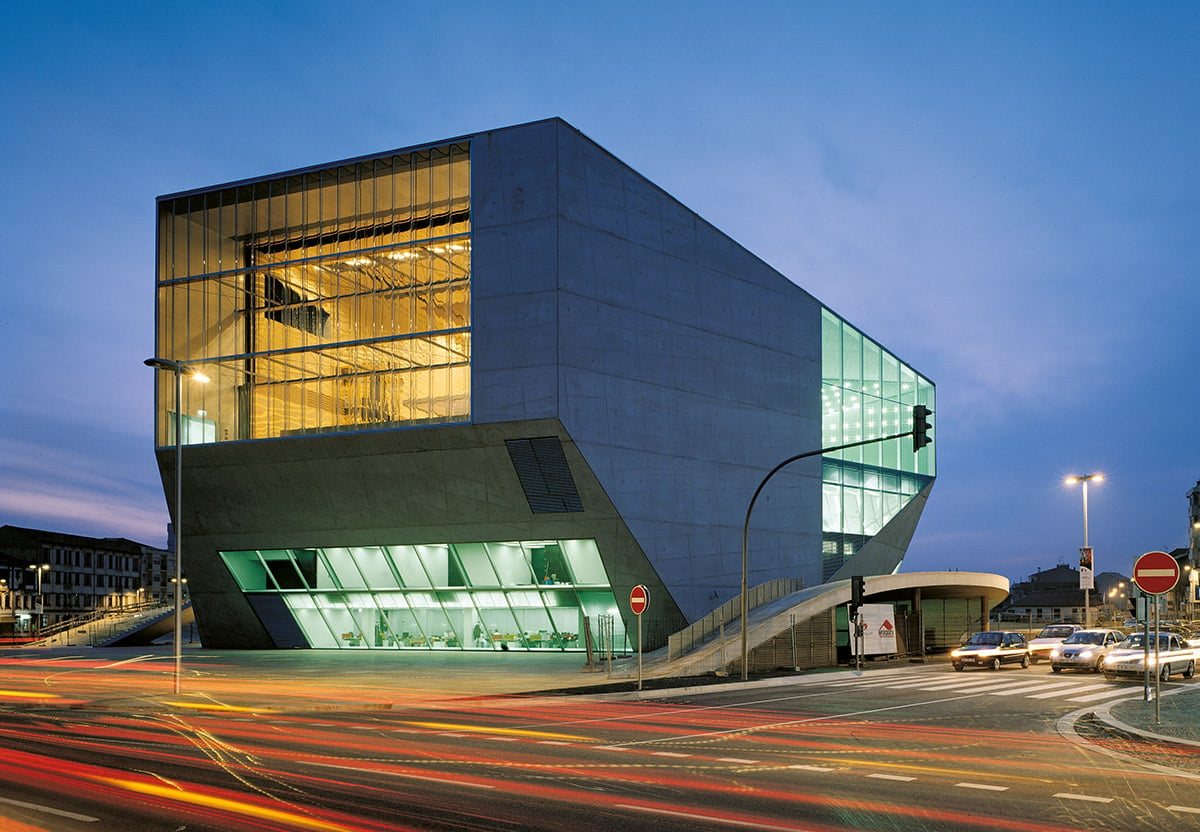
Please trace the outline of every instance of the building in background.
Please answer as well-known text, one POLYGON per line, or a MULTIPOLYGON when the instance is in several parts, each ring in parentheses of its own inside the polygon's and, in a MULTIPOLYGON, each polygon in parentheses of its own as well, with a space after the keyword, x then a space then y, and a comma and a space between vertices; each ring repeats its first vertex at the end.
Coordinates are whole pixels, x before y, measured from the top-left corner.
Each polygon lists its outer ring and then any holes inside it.
MULTIPOLYGON (((648 648, 737 595, 740 586, 742 529, 750 497, 772 467, 796 453, 909 431, 913 405, 935 406, 933 384, 912 367, 565 122, 549 120, 158 198, 156 355, 202 371, 212 382, 183 385, 183 556, 200 634, 207 647, 580 650, 598 632, 628 644, 638 630, 626 599, 638 583, 650 589, 643 625, 648 648)), ((933 445, 916 452, 906 437, 803 460, 775 476, 755 507, 749 539, 749 586, 798 577, 807 584, 898 570, 936 474, 933 445)), ((158 372, 156 447, 168 502, 174 498, 174 383, 158 372)))
POLYGON ((0 632, 32 633, 44 630, 62 622, 99 613, 121 612, 151 601, 170 597, 170 584, 153 565, 166 559, 173 565, 171 553, 123 538, 97 538, 4 525, 0 529, 0 632), (41 618, 38 622, 39 596, 39 571, 41 618))

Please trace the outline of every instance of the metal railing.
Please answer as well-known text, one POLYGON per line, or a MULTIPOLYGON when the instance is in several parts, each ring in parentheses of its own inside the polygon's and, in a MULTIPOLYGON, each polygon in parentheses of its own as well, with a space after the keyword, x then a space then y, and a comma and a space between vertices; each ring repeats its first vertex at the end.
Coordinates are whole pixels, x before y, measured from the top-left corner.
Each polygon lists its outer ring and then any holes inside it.
MULTIPOLYGON (((718 636, 722 625, 738 619, 742 610, 740 594, 684 629, 668 637, 668 659, 676 659, 712 640, 718 636)), ((747 591, 747 611, 781 597, 804 588, 804 580, 799 578, 785 578, 770 581, 751 588, 747 591)))
POLYGON ((116 610, 96 610, 56 622, 41 629, 34 640, 26 646, 49 646, 54 645, 77 646, 92 646, 112 639, 126 631, 131 631, 145 624, 147 618, 173 611, 173 603, 160 601, 149 601, 138 604, 131 604, 116 610))

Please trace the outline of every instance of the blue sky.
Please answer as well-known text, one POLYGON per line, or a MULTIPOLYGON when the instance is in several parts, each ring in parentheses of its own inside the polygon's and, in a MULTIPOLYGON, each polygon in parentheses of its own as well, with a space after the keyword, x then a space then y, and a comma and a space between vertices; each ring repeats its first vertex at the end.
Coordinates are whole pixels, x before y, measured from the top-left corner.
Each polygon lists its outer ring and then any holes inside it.
POLYGON ((560 115, 938 383, 938 481, 904 568, 982 570, 1018 578, 1075 558, 1082 541, 1082 495, 1061 483, 1066 474, 1103 472, 1109 479, 1090 491, 1090 533, 1098 569, 1128 572, 1136 554, 1187 545, 1186 493, 1200 478, 1197 263, 1200 252, 1200 5, 1188 3, 720 3, 380 2, 7 3, 0 35, 0 146, 8 163, 0 217, 5 303, 0 324, 0 522, 164 544, 167 515, 152 453, 151 373, 141 362, 153 352, 154 197, 162 194, 560 115))

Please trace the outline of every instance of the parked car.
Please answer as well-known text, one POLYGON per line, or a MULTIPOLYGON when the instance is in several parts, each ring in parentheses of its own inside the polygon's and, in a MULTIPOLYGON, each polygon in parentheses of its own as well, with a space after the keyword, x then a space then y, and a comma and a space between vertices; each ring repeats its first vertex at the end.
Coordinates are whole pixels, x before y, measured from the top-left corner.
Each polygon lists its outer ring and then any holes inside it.
POLYGON ((1060 672, 1064 669, 1079 669, 1100 672, 1103 657, 1127 637, 1119 630, 1105 629, 1092 629, 1090 630, 1077 630, 1052 649, 1048 655, 1053 672, 1060 672))
POLYGON ((953 666, 956 671, 961 671, 967 666, 985 666, 997 671, 1003 663, 1019 663, 1022 668, 1028 667, 1030 660, 1029 647, 1023 635, 1013 631, 985 631, 972 634, 964 644, 950 653, 953 666))
MULTIPOLYGON (((1156 672, 1161 680, 1166 681, 1175 673, 1180 673, 1185 678, 1192 678, 1195 673, 1195 653, 1177 633, 1159 632, 1150 634, 1150 650, 1149 659, 1152 672, 1156 672), (1154 651, 1156 638, 1158 647, 1157 659, 1154 651)), ((1128 636, 1105 656, 1101 667, 1107 679, 1111 680, 1120 675, 1143 676, 1145 671, 1146 641, 1143 633, 1135 633, 1128 636)))
POLYGON ((1032 639, 1028 642, 1031 662, 1036 663, 1040 660, 1049 658, 1050 651, 1075 632, 1084 628, 1080 625, 1060 623, 1046 626, 1032 639))

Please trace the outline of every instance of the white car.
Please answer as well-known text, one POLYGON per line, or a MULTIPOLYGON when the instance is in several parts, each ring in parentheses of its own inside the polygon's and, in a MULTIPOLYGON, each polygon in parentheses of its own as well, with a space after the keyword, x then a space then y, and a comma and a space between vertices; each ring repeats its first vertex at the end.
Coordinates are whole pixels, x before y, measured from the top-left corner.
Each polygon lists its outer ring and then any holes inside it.
POLYGON ((1045 627, 1033 638, 1028 641, 1031 662, 1036 663, 1041 659, 1049 658, 1051 650, 1077 631, 1083 629, 1080 625, 1072 624, 1053 624, 1045 627))
POLYGON ((1028 667, 1029 661, 1028 646, 1022 634, 1012 631, 986 631, 975 633, 961 646, 951 652, 952 665, 956 671, 961 671, 967 666, 987 667, 998 671, 1003 663, 1018 663, 1023 668, 1028 667))
MULTIPOLYGON (((1188 680, 1195 675, 1195 653, 1178 634, 1161 631, 1150 635, 1149 661, 1151 672, 1156 673, 1162 681, 1167 681, 1174 673, 1179 673, 1188 680), (1156 637, 1158 647, 1157 660, 1154 648, 1156 637)), ((1143 676, 1145 671, 1146 641, 1142 633, 1135 633, 1130 635, 1107 654, 1102 662, 1102 669, 1107 679, 1111 680, 1120 675, 1143 676)))
POLYGON ((1102 659, 1125 638, 1125 634, 1117 630, 1107 629, 1077 630, 1059 644, 1051 649, 1049 656, 1052 671, 1057 673, 1065 669, 1077 669, 1100 672, 1102 659))

